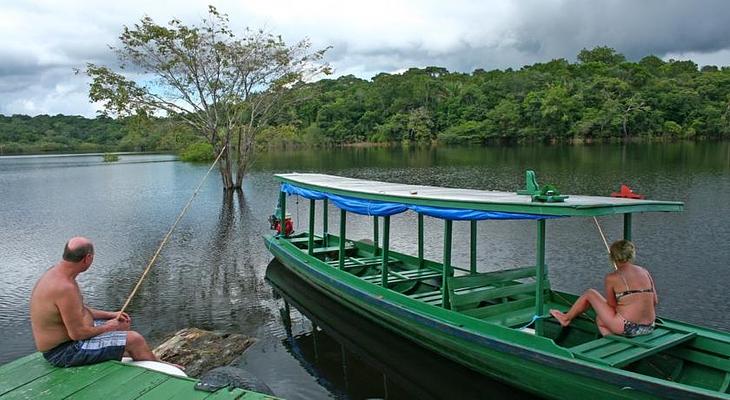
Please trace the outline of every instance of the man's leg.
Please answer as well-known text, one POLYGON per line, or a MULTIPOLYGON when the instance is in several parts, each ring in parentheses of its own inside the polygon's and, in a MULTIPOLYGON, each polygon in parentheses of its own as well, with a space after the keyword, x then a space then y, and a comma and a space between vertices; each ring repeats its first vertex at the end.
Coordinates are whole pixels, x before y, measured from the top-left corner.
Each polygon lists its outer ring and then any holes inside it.
POLYGON ((127 331, 127 339, 125 349, 125 353, 129 355, 134 361, 160 361, 152 352, 142 335, 135 331, 127 331))

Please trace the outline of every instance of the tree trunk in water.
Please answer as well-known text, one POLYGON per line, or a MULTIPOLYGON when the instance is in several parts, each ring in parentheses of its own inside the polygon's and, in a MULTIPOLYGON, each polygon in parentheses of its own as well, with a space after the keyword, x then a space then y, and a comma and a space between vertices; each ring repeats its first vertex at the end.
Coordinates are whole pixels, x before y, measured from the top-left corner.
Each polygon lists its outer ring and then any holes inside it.
POLYGON ((219 161, 218 166, 221 176, 224 190, 229 190, 233 189, 233 175, 231 159, 230 155, 229 148, 226 148, 224 152, 219 161))
POLYGON ((239 131, 238 138, 238 159, 234 187, 241 189, 242 183, 253 154, 254 136, 254 130, 250 127, 244 127, 239 131))

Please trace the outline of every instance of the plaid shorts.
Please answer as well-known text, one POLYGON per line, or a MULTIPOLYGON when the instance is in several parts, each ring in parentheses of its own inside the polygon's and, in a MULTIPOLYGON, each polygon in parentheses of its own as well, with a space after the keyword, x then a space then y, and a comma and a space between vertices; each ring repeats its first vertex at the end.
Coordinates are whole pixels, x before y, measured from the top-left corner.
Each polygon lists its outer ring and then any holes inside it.
MULTIPOLYGON (((109 360, 121 360, 126 346, 127 335, 127 331, 113 331, 104 333, 88 339, 76 341, 71 341, 65 342, 43 353, 44 358, 53 365, 59 367, 67 367, 91 364, 97 363, 109 360)), ((95 320, 93 325, 97 326, 106 322, 103 320, 95 320)))

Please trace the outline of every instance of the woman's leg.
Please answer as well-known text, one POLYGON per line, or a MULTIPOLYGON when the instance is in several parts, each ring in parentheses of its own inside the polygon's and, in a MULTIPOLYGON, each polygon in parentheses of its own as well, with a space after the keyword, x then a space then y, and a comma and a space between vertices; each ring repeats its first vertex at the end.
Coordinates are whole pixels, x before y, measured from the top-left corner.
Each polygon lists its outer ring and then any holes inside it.
POLYGON ((563 313, 558 310, 550 310, 550 314, 558 320, 562 326, 568 326, 572 320, 590 308, 594 309, 597 315, 597 324, 599 329, 604 336, 611 333, 621 333, 623 330, 623 320, 607 302, 605 298, 597 291, 593 289, 588 289, 573 305, 567 313, 563 313))
POLYGON ((609 335, 613 333, 606 325, 601 319, 601 318, 597 316, 596 318, 596 322, 598 329, 602 336, 604 336, 609 335))

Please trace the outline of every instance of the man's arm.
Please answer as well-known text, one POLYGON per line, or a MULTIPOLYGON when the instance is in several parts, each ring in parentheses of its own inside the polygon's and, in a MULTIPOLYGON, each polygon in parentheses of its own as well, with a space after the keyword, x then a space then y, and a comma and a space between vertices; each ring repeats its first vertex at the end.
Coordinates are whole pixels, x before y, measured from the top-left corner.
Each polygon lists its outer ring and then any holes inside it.
POLYGON ((129 323, 112 318, 104 324, 99 326, 93 326, 93 320, 90 324, 84 320, 84 308, 81 297, 76 287, 70 286, 62 290, 63 295, 56 301, 56 305, 59 311, 70 340, 83 340, 110 331, 129 330, 129 323))
MULTIPOLYGON (((88 309, 94 319, 103 319, 105 320, 117 318, 119 313, 117 312, 105 311, 92 308, 87 306, 86 308, 88 309)), ((130 318, 129 318, 128 314, 123 312, 120 317, 123 320, 130 322, 130 318)))

